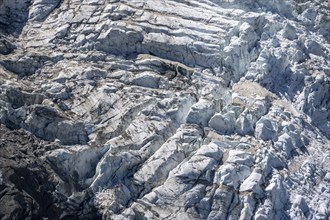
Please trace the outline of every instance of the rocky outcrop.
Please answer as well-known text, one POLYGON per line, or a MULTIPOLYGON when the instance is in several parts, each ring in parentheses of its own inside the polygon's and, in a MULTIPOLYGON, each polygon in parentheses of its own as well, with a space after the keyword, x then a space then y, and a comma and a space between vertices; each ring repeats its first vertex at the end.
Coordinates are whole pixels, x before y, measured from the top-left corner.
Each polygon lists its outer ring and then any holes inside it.
MULTIPOLYGON (((97 211, 92 207, 90 211, 80 215, 79 206, 74 207, 70 206, 69 197, 73 191, 79 190, 76 186, 76 181, 70 173, 60 173, 51 161, 44 157, 45 153, 56 151, 60 146, 56 144, 40 140, 24 130, 10 130, 1 124, 0 131, 0 186, 0 202, 1 206, 0 211, 0 215, 2 219, 40 219, 44 218, 55 219, 60 219, 64 212, 73 213, 71 217, 78 218, 98 218, 97 211)), ((88 196, 85 196, 86 201, 88 201, 88 196)))
POLYGON ((325 0, 306 1, 286 0, 223 1, 195 0, 166 1, 124 0, 42 0, 20 1, 0 0, 0 152, 0 218, 111 219, 323 219, 329 218, 330 176, 330 101, 329 76, 330 72, 329 9, 325 0))

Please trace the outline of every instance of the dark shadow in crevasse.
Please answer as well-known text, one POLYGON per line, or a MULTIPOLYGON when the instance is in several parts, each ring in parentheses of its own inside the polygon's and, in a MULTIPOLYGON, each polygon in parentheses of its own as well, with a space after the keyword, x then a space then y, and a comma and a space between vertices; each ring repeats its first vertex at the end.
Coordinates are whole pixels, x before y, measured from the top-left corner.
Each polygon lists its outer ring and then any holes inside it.
POLYGON ((10 34, 16 37, 19 36, 28 19, 29 13, 29 7, 31 3, 31 0, 0 0, 0 32, 2 35, 6 35, 10 34))

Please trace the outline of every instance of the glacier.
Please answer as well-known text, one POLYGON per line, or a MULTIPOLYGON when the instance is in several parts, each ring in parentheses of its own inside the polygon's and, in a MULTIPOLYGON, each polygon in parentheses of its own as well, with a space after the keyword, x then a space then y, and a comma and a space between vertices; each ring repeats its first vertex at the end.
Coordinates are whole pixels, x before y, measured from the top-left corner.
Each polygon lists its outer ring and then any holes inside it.
POLYGON ((206 219, 210 220, 285 219, 329 219, 330 215, 330 4, 327 0, 46 0, 0 0, 0 219, 206 219))

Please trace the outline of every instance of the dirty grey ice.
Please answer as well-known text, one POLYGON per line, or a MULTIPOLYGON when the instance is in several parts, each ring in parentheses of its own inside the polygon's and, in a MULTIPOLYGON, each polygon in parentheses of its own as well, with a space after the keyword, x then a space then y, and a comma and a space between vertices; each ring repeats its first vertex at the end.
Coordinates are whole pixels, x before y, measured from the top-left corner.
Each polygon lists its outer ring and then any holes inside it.
POLYGON ((0 219, 186 219, 231 220, 330 219, 330 2, 325 0, 76 0, 0 0, 0 219))

